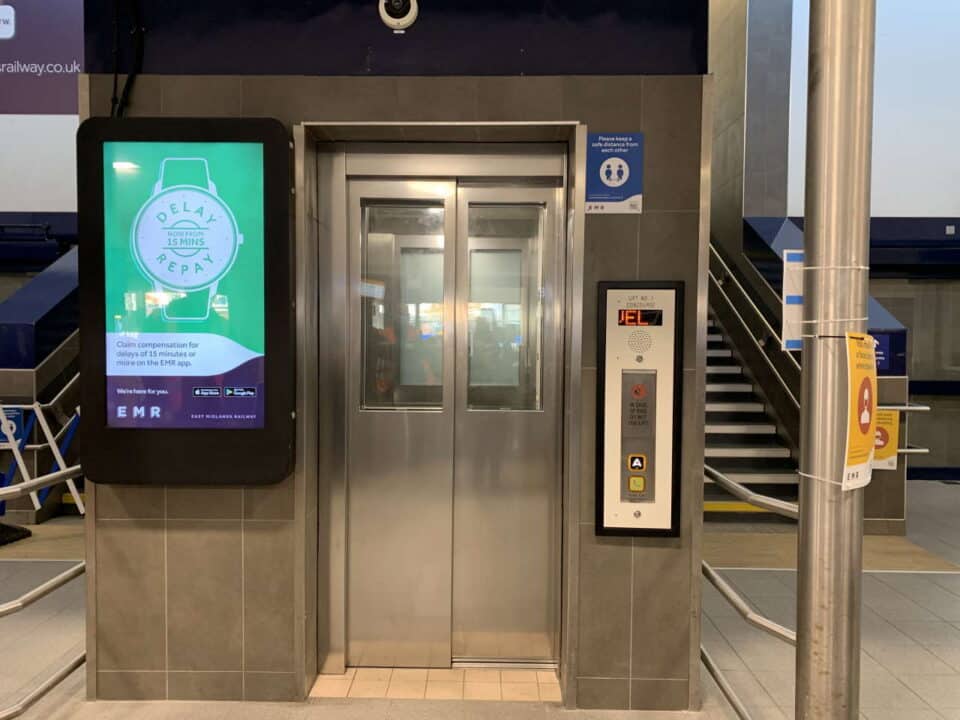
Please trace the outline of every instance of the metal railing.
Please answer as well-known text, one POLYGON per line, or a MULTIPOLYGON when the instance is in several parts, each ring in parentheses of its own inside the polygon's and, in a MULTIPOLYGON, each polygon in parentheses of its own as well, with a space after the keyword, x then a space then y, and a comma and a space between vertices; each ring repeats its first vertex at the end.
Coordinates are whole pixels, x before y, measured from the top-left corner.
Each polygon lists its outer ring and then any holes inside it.
POLYGON ((20 611, 77 577, 85 573, 85 562, 80 562, 63 572, 28 591, 16 599, 0 604, 0 618, 20 611))
MULTIPOLYGON (((38 686, 14 704, 0 710, 0 720, 11 720, 21 715, 84 663, 86 658, 86 652, 81 652, 60 668, 38 686)), ((76 578, 84 574, 86 569, 85 562, 80 562, 65 571, 33 588, 15 599, 0 605, 0 618, 19 612, 76 578)), ((63 476, 52 480, 50 475, 32 480, 31 482, 53 484, 64 481, 63 476)), ((19 486, 5 489, 1 492, 17 491, 22 495, 29 491, 19 486)), ((53 475, 62 475, 69 471, 80 470, 78 466, 53 475)))
POLYGON ((755 506, 792 519, 797 519, 799 511, 797 504, 760 494, 754 492, 745 486, 730 479, 709 465, 704 465, 705 476, 731 494, 743 501, 755 506))
MULTIPOLYGON (((774 621, 755 610, 743 596, 714 568, 707 561, 702 561, 701 566, 702 574, 747 623, 792 646, 796 646, 796 632, 774 621)), ((729 478, 705 463, 704 468, 705 476, 745 502, 792 519, 798 518, 798 504, 785 501, 756 493, 729 478)), ((751 715, 730 684, 712 659, 705 647, 701 645, 700 652, 702 662, 735 712, 741 720, 753 720, 751 715)))
MULTIPOLYGON (((45 403, 0 403, 0 450, 9 450, 13 455, 15 467, 22 479, 21 483, 11 487, 32 486, 34 490, 29 493, 34 510, 41 510, 42 500, 31 482, 35 479, 31 477, 24 455, 25 451, 39 451, 49 449, 54 460, 53 474, 69 470, 61 448, 61 441, 66 446, 73 435, 80 416, 80 408, 76 407, 56 434, 52 429, 45 412, 59 407, 63 399, 80 380, 77 373, 64 385, 53 399, 45 403), (24 421, 24 427, 20 429, 21 437, 16 437, 17 429, 13 421, 7 417, 5 410, 20 410, 25 418, 32 412, 29 421, 24 421), (46 442, 29 444, 28 437, 33 428, 34 419, 46 442)), ((63 478, 80 514, 85 514, 85 506, 81 495, 74 481, 82 472, 67 474, 63 478)), ((0 493, 0 501, 8 498, 2 491, 10 489, 5 487, 0 493)), ((52 485, 41 485, 38 487, 49 487, 52 485)))

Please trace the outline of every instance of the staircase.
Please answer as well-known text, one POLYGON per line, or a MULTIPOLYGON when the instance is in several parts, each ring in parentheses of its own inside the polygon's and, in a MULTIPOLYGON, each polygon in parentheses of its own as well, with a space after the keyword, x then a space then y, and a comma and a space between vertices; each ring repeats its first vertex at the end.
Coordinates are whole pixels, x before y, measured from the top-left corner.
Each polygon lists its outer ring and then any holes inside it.
MULTIPOLYGON (((769 412, 763 398, 757 391, 719 325, 710 318, 707 341, 706 386, 705 462, 734 481, 747 485, 757 492, 795 502, 798 490, 797 463, 791 456, 791 450, 779 435, 776 420, 769 412)), ((763 513, 767 512, 734 498, 706 479, 704 511, 708 516, 716 513, 763 513)))

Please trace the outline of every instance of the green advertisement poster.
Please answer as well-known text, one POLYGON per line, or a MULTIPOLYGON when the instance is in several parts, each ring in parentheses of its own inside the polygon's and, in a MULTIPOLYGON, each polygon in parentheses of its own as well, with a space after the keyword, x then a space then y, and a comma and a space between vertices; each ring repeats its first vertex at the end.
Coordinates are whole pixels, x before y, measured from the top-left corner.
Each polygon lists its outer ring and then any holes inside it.
POLYGON ((262 428, 264 420, 264 169, 262 144, 242 142, 105 142, 103 146, 107 398, 108 426, 152 428, 262 428))

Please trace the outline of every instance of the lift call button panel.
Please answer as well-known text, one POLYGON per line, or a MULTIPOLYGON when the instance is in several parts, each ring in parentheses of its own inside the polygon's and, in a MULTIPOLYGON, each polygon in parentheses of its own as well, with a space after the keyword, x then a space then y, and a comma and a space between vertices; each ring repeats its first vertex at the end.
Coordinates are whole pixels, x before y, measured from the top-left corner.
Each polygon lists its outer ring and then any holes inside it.
POLYGON ((601 370, 598 384, 597 533, 604 534, 646 535, 675 535, 679 532, 680 483, 679 468, 682 311, 682 283, 600 283, 598 355, 601 370))

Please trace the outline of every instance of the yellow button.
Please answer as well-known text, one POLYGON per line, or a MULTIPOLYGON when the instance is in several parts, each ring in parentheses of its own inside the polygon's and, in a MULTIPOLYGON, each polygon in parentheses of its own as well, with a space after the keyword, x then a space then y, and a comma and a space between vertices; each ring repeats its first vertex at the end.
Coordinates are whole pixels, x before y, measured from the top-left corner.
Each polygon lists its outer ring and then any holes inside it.
POLYGON ((643 471, 647 469, 646 454, 629 454, 627 458, 627 469, 632 472, 643 471))
POLYGON ((628 486, 630 492, 639 492, 641 493, 645 491, 645 477, 641 476, 630 476, 628 486))

